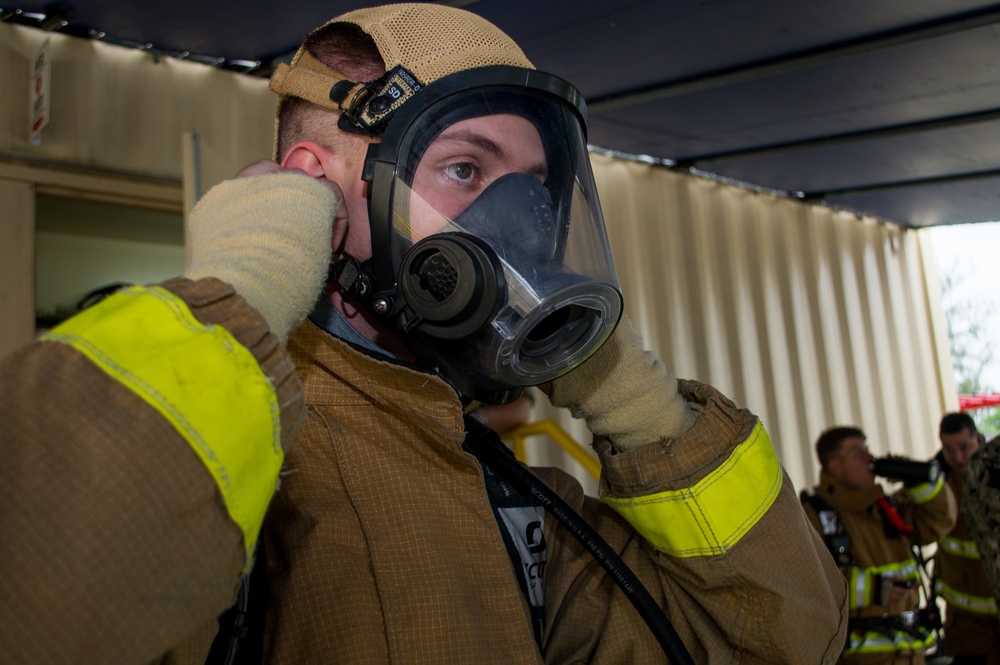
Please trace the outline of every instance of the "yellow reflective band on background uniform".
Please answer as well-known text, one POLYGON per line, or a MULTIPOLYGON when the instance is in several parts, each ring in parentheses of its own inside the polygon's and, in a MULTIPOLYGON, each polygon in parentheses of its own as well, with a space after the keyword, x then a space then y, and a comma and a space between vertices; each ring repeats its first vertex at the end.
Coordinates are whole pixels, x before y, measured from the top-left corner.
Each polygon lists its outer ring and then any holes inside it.
POLYGON ((919 583, 921 579, 917 562, 913 559, 908 559, 903 561, 865 568, 851 566, 848 575, 849 608, 858 609, 876 604, 875 594, 877 590, 880 594, 881 589, 875 589, 875 581, 885 577, 919 583))
POLYGON ((734 545, 753 527, 772 505, 782 485, 782 470, 767 434, 759 420, 748 439, 736 447, 728 459, 691 488, 663 492, 647 496, 628 498, 602 497, 603 501, 619 513, 657 549, 677 557, 711 556, 723 554, 734 545))
POLYGON ((980 555, 974 541, 964 540, 948 536, 940 540, 938 544, 940 549, 949 554, 970 559, 980 559, 980 555))
POLYGON ((850 571, 848 587, 849 597, 849 607, 852 609, 859 609, 870 605, 873 603, 871 586, 869 576, 865 574, 865 570, 851 566, 850 571))
POLYGON ((120 292, 59 325, 41 339, 71 345, 161 413, 187 441, 215 479, 231 517, 243 531, 248 567, 264 514, 275 489, 283 455, 280 440, 280 411, 274 389, 249 351, 222 326, 206 326, 197 321, 182 300, 161 287, 133 287, 120 292))
POLYGON ((915 487, 906 490, 912 501, 916 504, 922 504, 930 501, 938 495, 944 486, 944 478, 941 474, 934 483, 924 483, 915 487))
POLYGON ((982 597, 960 592, 938 579, 935 584, 935 589, 941 598, 954 607, 958 608, 971 613, 987 616, 997 616, 998 612, 995 600, 992 596, 988 597, 982 597))
POLYGON ((848 644, 845 648, 843 653, 852 655, 869 654, 884 654, 907 650, 925 649, 935 643, 934 635, 921 628, 922 636, 908 634, 904 631, 895 631, 884 633, 870 631, 865 633, 850 631, 848 644))

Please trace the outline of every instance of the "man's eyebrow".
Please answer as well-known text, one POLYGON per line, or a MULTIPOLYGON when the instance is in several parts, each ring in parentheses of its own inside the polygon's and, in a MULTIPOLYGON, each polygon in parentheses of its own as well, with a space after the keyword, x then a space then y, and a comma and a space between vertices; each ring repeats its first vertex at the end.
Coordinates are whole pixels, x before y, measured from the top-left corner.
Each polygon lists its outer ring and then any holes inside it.
MULTIPOLYGON (((508 153, 501 145, 492 139, 476 132, 460 130, 453 133, 445 133, 440 136, 439 140, 447 142, 471 144, 490 154, 499 160, 503 161, 508 159, 508 153)), ((527 170, 527 174, 545 177, 548 172, 547 165, 544 161, 534 165, 527 170)))

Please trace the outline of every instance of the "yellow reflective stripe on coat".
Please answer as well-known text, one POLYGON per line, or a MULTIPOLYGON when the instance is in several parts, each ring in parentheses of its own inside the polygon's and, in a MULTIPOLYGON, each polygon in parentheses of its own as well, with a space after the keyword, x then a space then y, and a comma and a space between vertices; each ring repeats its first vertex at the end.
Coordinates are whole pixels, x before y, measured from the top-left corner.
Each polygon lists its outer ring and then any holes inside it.
POLYGON ((897 651, 925 649, 935 642, 933 634, 923 629, 919 629, 918 635, 896 630, 884 633, 873 631, 862 633, 858 631, 850 631, 848 644, 845 648, 843 653, 853 655, 861 654, 892 653, 897 651))
POLYGON ((920 583, 920 574, 917 562, 913 559, 908 559, 903 561, 865 568, 851 566, 848 575, 848 601, 850 609, 858 609, 870 606, 876 603, 875 592, 881 593, 881 589, 875 589, 875 580, 886 577, 920 583))
POLYGON ((849 577, 848 589, 849 601, 849 608, 854 609, 859 609, 873 604, 873 596, 871 580, 865 573, 863 569, 851 567, 849 577))
POLYGON ((967 540, 963 540, 949 536, 944 538, 939 541, 938 545, 940 549, 949 554, 970 559, 980 559, 980 555, 977 547, 975 541, 967 540))
POLYGON ((656 548, 668 554, 679 557, 709 556, 722 554, 735 544, 753 527, 772 505, 782 485, 782 470, 767 434, 759 420, 751 435, 734 449, 728 459, 691 488, 668 491, 646 496, 629 498, 603 497, 603 501, 619 513, 656 548))
POLYGON ((215 479, 232 519, 243 530, 248 566, 265 512, 275 489, 283 455, 280 440, 280 411, 274 390, 251 353, 222 326, 206 326, 197 321, 182 300, 161 287, 131 287, 76 315, 45 335, 42 339, 71 345, 161 413, 187 441, 215 479))
POLYGON ((922 504, 933 500, 940 492, 944 485, 944 478, 942 474, 932 483, 924 483, 906 490, 911 500, 916 504, 922 504))
POLYGON ((942 580, 938 579, 935 584, 935 590, 949 605, 968 612, 986 616, 996 616, 998 612, 995 600, 992 596, 982 597, 961 592, 948 585, 942 580))

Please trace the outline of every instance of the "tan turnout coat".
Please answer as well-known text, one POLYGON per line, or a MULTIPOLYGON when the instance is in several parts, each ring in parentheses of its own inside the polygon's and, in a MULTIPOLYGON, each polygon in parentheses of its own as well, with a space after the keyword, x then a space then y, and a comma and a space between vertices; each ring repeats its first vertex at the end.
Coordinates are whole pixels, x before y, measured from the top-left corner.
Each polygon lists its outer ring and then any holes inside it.
MULTIPOLYGON (((285 439, 298 421, 304 392, 309 418, 288 456, 264 531, 274 599, 265 640, 273 663, 665 663, 658 645, 619 589, 563 528, 547 518, 544 533, 549 549, 544 581, 545 629, 541 646, 535 643, 521 594, 487 499, 479 463, 460 449, 463 438, 462 408, 454 389, 438 377, 359 352, 307 323, 289 342, 302 385, 284 351, 256 313, 220 281, 169 282, 202 322, 226 326, 253 353, 278 391, 285 439)), ((12 423, 0 446, 0 658, 6 663, 101 663, 200 662, 217 615, 233 602, 243 562, 242 532, 229 517, 212 477, 186 443, 159 414, 66 346, 42 342, 0 362, 0 423, 12 423)), ((628 523, 560 471, 549 469, 537 472, 596 527, 632 568, 666 612, 697 663, 824 663, 833 661, 845 636, 845 583, 806 520, 787 477, 774 503, 739 542, 720 557, 674 558, 653 549, 628 523)), ((707 386, 682 381, 685 396, 702 406, 697 423, 682 437, 613 456, 607 440, 595 442, 604 465, 603 492, 623 497, 689 487, 719 465, 752 430, 756 419, 707 386)), ((240 418, 238 406, 218 418, 240 418)))
MULTIPOLYGON (((461 402, 451 386, 438 377, 362 353, 308 323, 294 334, 289 345, 304 386, 309 419, 286 463, 286 473, 266 524, 272 594, 278 599, 270 617, 267 645, 274 663, 665 663, 664 654, 623 594, 567 530, 548 517, 544 525, 549 557, 544 575, 545 629, 541 649, 535 644, 523 598, 489 504, 479 463, 460 449, 464 436, 461 402)), ((619 515, 594 498, 584 496, 579 483, 558 469, 537 469, 537 473, 591 523, 622 556, 664 608, 697 663, 821 663, 835 659, 843 639, 844 581, 805 519, 787 476, 777 501, 743 540, 721 557, 674 558, 656 551, 619 515)), ((603 492, 634 496, 690 486, 723 461, 750 433, 757 419, 706 385, 681 382, 687 398, 704 406, 696 425, 679 441, 655 443, 629 453, 613 455, 607 440, 595 443, 604 465, 603 492)))

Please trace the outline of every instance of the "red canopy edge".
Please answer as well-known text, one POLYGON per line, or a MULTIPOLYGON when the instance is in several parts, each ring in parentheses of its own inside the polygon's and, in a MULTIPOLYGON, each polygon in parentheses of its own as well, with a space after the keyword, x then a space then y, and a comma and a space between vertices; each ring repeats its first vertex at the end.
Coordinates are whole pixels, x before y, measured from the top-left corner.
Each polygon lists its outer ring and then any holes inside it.
POLYGON ((961 411, 966 411, 997 406, 1000 406, 1000 393, 992 393, 988 394, 959 395, 959 407, 961 411))

